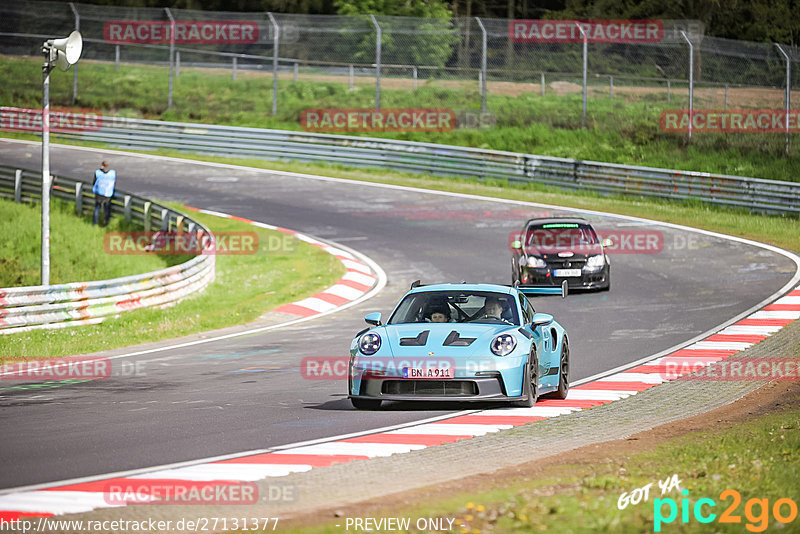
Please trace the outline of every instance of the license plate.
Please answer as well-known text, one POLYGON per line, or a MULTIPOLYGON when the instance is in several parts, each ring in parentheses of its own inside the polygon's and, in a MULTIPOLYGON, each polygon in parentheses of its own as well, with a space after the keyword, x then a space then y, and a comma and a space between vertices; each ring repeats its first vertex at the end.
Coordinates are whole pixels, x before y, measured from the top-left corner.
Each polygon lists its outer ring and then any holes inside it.
POLYGON ((450 379, 454 378, 455 369, 451 367, 430 368, 404 367, 403 370, 403 378, 408 379, 450 379))
POLYGON ((581 269, 554 269, 553 273, 555 277, 580 277, 582 273, 581 274, 581 269))

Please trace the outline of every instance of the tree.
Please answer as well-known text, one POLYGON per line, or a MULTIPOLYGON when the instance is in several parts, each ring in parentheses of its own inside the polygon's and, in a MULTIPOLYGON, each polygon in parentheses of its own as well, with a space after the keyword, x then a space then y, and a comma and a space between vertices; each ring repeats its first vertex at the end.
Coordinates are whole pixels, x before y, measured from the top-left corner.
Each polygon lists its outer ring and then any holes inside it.
POLYGON ((441 0, 408 0, 401 2, 394 0, 335 0, 334 5, 339 15, 353 15, 370 14, 390 16, 398 16, 428 18, 449 18, 453 15, 449 6, 441 0))
MULTIPOLYGON (((340 15, 363 16, 372 14, 380 16, 379 21, 382 33, 381 47, 383 64, 395 64, 443 67, 452 55, 453 47, 461 39, 451 20, 452 13, 449 6, 441 0, 407 0, 401 3, 394 0, 335 0, 335 6, 340 15), (402 19, 393 17, 415 17, 402 19)), ((359 43, 353 57, 363 62, 373 62, 376 40, 375 32, 360 34, 359 43)))

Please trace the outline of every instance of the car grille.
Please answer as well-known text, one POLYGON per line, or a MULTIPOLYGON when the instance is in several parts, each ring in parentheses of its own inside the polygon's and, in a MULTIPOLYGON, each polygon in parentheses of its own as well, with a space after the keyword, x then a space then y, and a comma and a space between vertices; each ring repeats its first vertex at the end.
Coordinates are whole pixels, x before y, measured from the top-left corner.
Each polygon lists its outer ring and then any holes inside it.
POLYGON ((552 268, 558 269, 565 268, 569 268, 576 269, 581 268, 585 265, 586 261, 582 259, 565 259, 547 258, 546 263, 552 268))
POLYGON ((445 381, 433 380, 415 380, 411 381, 397 380, 383 381, 381 390, 381 394, 394 395, 425 396, 464 396, 477 395, 478 391, 477 384, 471 381, 467 381, 449 380, 445 381))

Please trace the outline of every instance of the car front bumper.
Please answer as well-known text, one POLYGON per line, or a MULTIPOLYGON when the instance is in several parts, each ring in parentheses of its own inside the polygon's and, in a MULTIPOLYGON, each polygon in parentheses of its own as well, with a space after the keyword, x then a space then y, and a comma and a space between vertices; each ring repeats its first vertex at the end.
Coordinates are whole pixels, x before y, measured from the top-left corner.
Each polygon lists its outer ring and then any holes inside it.
POLYGON ((601 269, 590 271, 582 269, 580 277, 557 277, 553 276, 553 271, 550 267, 538 268, 523 267, 520 279, 520 286, 552 286, 556 287, 560 286, 563 281, 566 280, 569 288, 596 289, 601 289, 609 286, 610 282, 610 267, 607 265, 601 269))
POLYGON ((407 380, 389 377, 361 379, 358 394, 351 394, 348 398, 375 399, 397 401, 424 401, 429 402, 452 401, 462 402, 513 401, 520 401, 523 397, 509 397, 506 393, 501 375, 494 377, 458 378, 447 380, 407 380))

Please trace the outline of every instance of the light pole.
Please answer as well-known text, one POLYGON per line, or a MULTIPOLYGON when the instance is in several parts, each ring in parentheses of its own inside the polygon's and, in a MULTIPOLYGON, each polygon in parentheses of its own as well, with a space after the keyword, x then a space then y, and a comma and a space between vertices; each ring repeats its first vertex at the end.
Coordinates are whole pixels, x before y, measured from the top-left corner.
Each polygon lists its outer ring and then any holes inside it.
POLYGON ((50 188, 49 139, 50 126, 49 105, 49 80, 52 69, 57 66, 65 71, 79 60, 82 50, 82 38, 79 32, 73 31, 68 38, 58 39, 50 39, 43 44, 44 61, 42 70, 43 80, 42 135, 42 216, 41 239, 41 285, 45 286, 49 285, 50 271, 49 243, 50 239, 49 222, 50 188))

